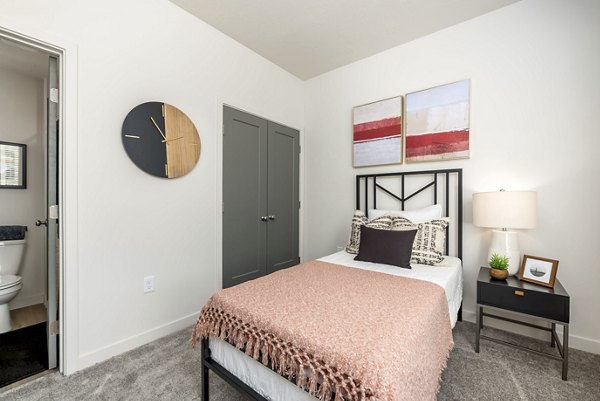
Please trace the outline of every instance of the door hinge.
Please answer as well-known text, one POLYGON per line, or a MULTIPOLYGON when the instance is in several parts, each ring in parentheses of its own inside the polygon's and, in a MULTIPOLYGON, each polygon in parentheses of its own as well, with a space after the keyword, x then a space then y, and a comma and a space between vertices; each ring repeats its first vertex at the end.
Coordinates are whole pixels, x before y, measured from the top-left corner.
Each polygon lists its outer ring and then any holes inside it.
POLYGON ((58 103, 59 99, 59 90, 56 88, 50 88, 49 98, 50 102, 54 103, 58 103))
POLYGON ((57 320, 55 321, 50 322, 49 327, 50 336, 51 335, 59 335, 60 333, 59 325, 59 321, 57 320))
POLYGON ((58 205, 50 205, 48 211, 48 218, 50 219, 57 220, 59 217, 59 209, 58 205))

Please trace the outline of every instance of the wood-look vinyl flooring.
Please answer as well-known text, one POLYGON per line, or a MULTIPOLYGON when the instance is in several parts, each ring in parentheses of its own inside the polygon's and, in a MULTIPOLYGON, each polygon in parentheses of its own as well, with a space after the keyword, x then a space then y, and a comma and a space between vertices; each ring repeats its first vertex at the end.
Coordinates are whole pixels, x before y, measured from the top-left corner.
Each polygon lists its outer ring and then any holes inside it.
POLYGON ((28 327, 40 323, 47 321, 47 310, 44 304, 37 304, 18 309, 12 310, 10 312, 11 317, 12 331, 17 330, 21 328, 28 327))

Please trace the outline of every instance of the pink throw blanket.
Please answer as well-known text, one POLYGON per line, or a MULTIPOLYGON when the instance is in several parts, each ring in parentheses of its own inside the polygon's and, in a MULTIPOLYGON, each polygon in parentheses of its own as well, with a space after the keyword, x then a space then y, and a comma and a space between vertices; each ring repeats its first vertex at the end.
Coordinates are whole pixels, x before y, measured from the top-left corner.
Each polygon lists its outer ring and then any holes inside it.
POLYGON ((202 310, 193 332, 192 343, 211 336, 223 339, 265 365, 269 363, 278 373, 296 381, 297 385, 321 400, 330 400, 335 391, 335 401, 364 401, 435 400, 441 375, 453 344, 448 308, 444 290, 438 285, 424 281, 336 265, 318 261, 312 261, 215 293, 202 310))

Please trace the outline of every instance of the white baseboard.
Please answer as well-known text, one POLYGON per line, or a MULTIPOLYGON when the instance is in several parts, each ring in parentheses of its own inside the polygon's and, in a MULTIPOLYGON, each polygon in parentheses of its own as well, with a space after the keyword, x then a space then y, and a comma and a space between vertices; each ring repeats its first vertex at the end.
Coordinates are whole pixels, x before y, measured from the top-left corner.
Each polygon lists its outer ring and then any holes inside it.
POLYGON ((197 312, 173 321, 159 326, 108 345, 89 352, 84 353, 79 355, 78 364, 77 368, 70 373, 86 368, 115 356, 131 350, 138 347, 188 327, 195 323, 199 313, 197 312))
MULTIPOLYGON (((538 339, 545 340, 549 338, 547 333, 531 328, 496 319, 485 319, 485 325, 491 327, 519 334, 538 339)), ((600 354, 600 340, 588 338, 576 335, 571 332, 569 335, 569 348, 572 348, 596 354, 600 354)), ((476 322, 476 315, 474 311, 463 310, 463 321, 476 322)), ((557 325, 557 331, 560 337, 562 333, 561 327, 557 325)), ((535 319, 531 319, 531 323, 543 324, 541 320, 537 322, 535 319)), ((502 315, 502 313, 494 309, 494 313, 502 315)), ((506 316, 511 316, 507 314, 506 316)))
POLYGON ((14 300, 9 303, 9 309, 11 310, 18 309, 33 305, 42 304, 45 302, 45 297, 43 293, 42 294, 38 294, 25 297, 21 297, 17 296, 14 300))

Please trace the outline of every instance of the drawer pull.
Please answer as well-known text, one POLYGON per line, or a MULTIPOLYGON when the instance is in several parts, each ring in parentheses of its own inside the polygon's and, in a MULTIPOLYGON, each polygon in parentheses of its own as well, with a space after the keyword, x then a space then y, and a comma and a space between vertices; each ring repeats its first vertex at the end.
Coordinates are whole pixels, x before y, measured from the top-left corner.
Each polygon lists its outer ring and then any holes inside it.
POLYGON ((525 295, 524 291, 519 290, 515 290, 514 294, 518 296, 523 296, 525 295))

